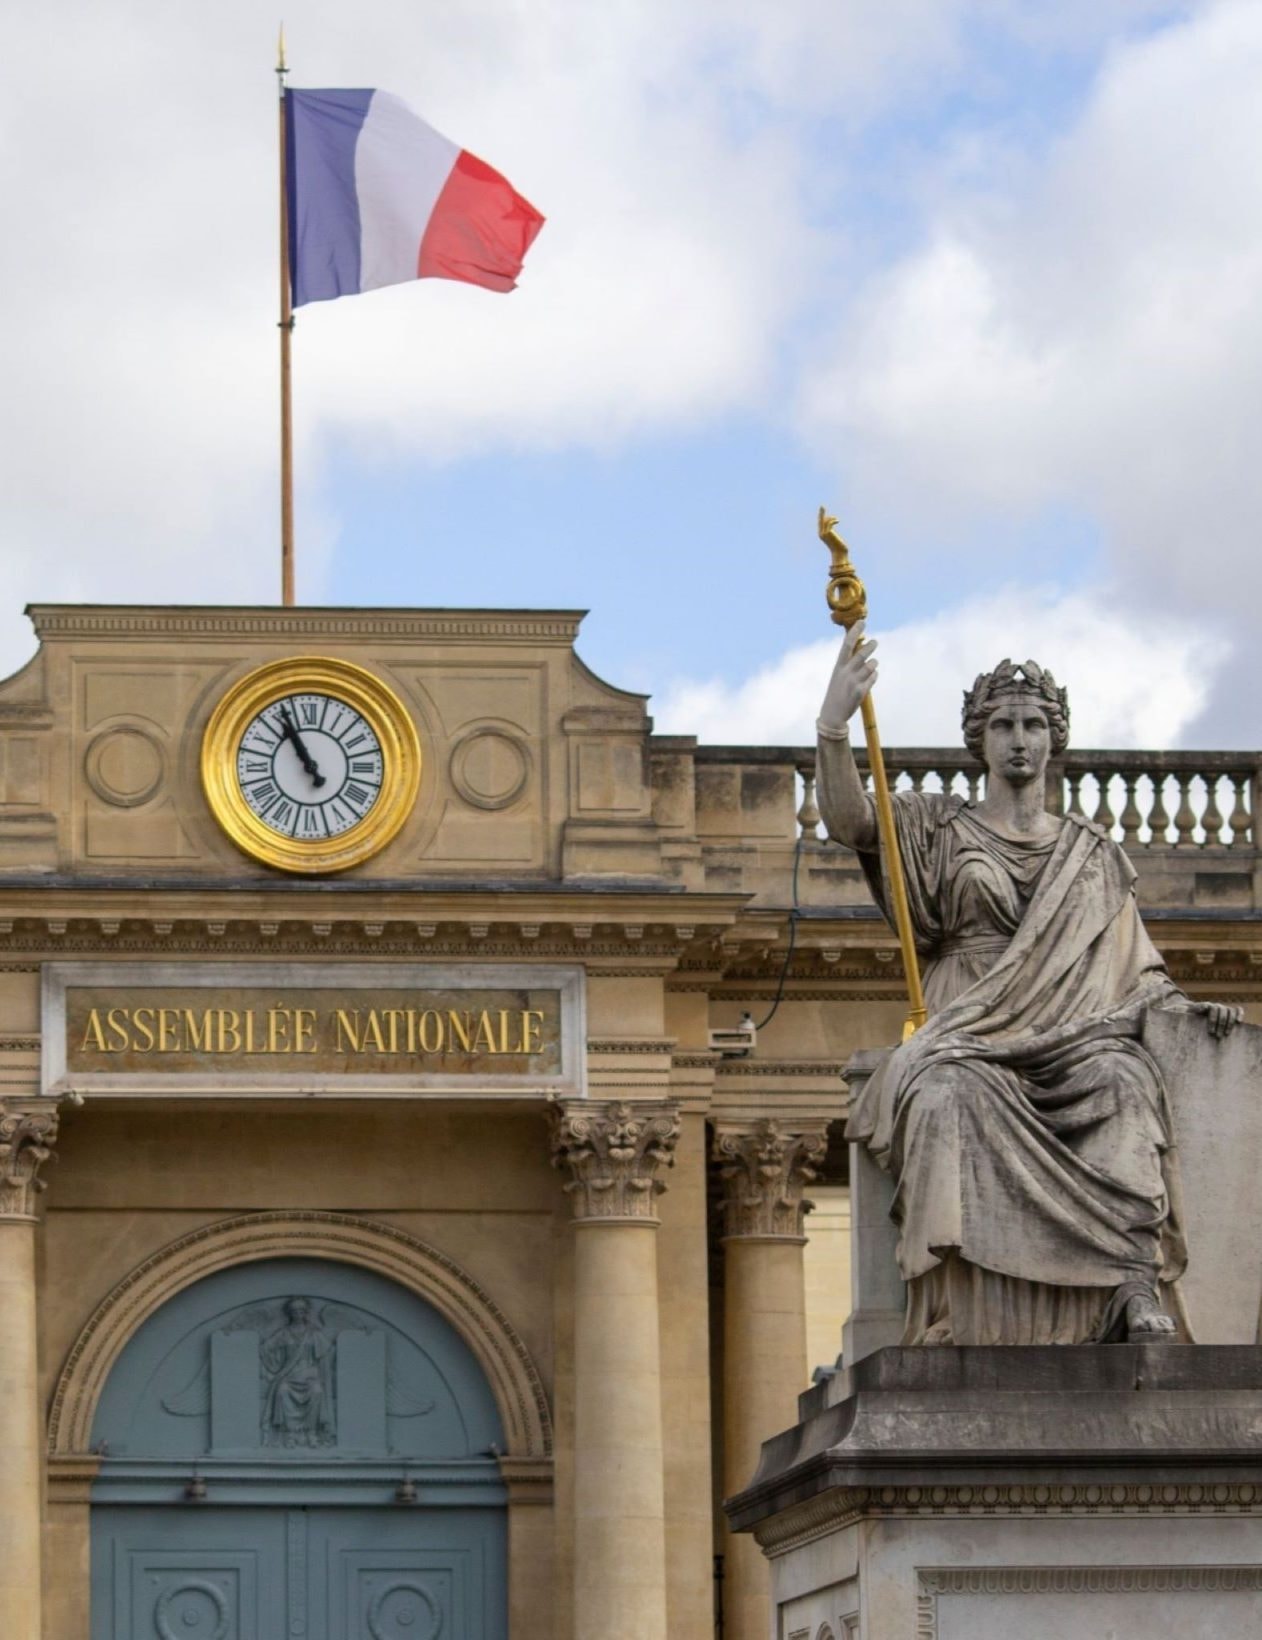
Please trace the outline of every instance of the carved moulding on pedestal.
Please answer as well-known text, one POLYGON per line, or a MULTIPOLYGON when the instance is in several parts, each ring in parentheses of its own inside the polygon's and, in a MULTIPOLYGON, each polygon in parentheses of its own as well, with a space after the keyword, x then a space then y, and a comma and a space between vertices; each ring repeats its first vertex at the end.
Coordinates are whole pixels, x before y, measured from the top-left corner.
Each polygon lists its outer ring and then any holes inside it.
POLYGON ((565 1184, 576 1222, 626 1220, 656 1223, 655 1198, 667 1188, 659 1174, 673 1165, 675 1146, 682 1128, 678 1104, 669 1101, 634 1103, 620 1101, 602 1105, 583 1102, 558 1102, 553 1108, 552 1164, 572 1174, 565 1184))
POLYGON ((815 1205, 804 1197, 805 1186, 816 1177, 827 1150, 827 1127, 789 1128, 774 1118, 760 1118, 750 1126, 717 1125, 712 1149, 724 1186, 724 1237, 803 1240, 804 1215, 815 1205))
POLYGON ((57 1137, 58 1117, 55 1109, 34 1111, 14 1108, 0 1100, 0 1220, 33 1218, 36 1195, 47 1187, 38 1171, 54 1154, 52 1147, 57 1137))

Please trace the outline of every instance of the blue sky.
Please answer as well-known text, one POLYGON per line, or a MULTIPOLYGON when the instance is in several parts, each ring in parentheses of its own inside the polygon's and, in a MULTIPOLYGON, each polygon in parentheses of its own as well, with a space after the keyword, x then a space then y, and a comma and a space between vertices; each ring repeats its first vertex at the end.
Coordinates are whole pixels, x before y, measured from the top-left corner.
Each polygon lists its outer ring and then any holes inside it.
MULTIPOLYGON (((1262 384, 1260 102, 1262 10, 1253 0, 785 0, 643 0, 594 8, 572 0, 362 1, 353 18, 327 0, 285 8, 294 84, 383 85, 506 173, 550 218, 510 298, 431 281, 301 310, 296 338, 300 598, 311 603, 587 606, 583 658, 609 680, 651 693, 658 726, 711 739, 807 739, 832 646, 813 514, 822 501, 838 514, 870 586, 889 741, 953 740, 959 686, 1004 653, 1034 654, 1071 684, 1079 742, 1255 744, 1258 445, 1262 384)), ((0 332, 10 394, 0 427, 0 507, 11 607, 0 614, 0 664, 17 665, 31 646, 16 611, 26 599, 262 602, 276 598, 274 116, 269 76, 275 25, 242 0, 194 10, 141 1, 126 8, 64 3, 22 20, 7 61, 0 166, 8 218, 27 225, 0 250, 8 297, 0 332)))

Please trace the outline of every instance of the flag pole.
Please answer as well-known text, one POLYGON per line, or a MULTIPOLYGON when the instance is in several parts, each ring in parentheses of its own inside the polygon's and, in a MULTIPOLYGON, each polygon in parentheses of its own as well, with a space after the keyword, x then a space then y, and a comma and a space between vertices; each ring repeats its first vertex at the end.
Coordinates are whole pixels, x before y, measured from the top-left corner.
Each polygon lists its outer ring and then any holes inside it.
MULTIPOLYGON (((889 882, 891 907, 902 958, 909 996, 909 1014, 904 1026, 904 1041, 926 1023, 927 1015, 889 785, 878 730, 871 690, 862 700, 862 714, 879 832, 889 882)), ((817 533, 833 554, 826 597, 833 622, 848 629, 867 616, 866 590, 849 558, 848 548, 836 531, 837 520, 820 507, 817 533)))
POLYGON ((279 89, 278 112, 279 138, 280 352, 281 438, 280 465, 281 501, 281 567, 282 605, 294 605, 294 551, 291 344, 294 325, 290 264, 286 123, 286 63, 284 28, 280 29, 276 71, 279 89))

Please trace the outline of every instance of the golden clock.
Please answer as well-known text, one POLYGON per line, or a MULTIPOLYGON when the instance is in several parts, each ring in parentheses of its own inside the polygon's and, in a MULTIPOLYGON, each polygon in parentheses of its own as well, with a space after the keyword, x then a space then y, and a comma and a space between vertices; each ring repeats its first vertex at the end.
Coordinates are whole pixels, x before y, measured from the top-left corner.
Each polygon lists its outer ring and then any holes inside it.
POLYGON ((397 834, 415 804, 421 772, 421 748, 414 722, 400 698, 374 674, 345 660, 302 656, 265 664, 236 683, 214 709, 203 738, 201 760, 202 785, 217 821, 238 847, 268 865, 291 872, 322 873, 344 870, 373 856, 397 834))

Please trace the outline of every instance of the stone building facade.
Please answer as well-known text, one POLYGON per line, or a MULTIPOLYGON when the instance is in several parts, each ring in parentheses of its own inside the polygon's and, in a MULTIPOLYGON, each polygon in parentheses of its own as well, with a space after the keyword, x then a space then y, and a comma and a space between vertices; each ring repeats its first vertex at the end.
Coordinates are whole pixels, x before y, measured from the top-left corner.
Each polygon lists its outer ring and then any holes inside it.
MULTIPOLYGON (((895 1040, 904 1015, 897 945, 870 905, 855 858, 818 839, 808 749, 720 748, 653 734, 646 700, 598 680, 576 655, 574 612, 35 607, 39 653, 0 689, 0 1596, 11 1640, 123 1640, 123 1636, 411 1640, 711 1640, 767 1635, 767 1566, 751 1538, 729 1536, 718 1504, 751 1476, 762 1440, 795 1420, 796 1398, 845 1311, 844 1065, 855 1051, 895 1040), (288 662, 291 700, 321 661, 360 668, 402 706, 420 769, 394 832, 349 869, 277 869, 235 836, 208 800, 216 713, 266 667, 288 662), (813 1245, 804 1211, 812 1194, 823 1209, 813 1245)), ((1060 770, 1064 801, 1085 803, 1131 847, 1152 932, 1185 990, 1262 1007, 1253 757, 1078 753, 1060 770)), ((969 781, 963 752, 889 753, 905 781, 969 781)))

